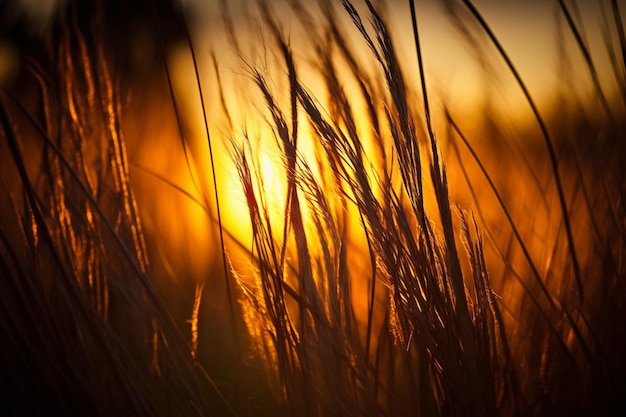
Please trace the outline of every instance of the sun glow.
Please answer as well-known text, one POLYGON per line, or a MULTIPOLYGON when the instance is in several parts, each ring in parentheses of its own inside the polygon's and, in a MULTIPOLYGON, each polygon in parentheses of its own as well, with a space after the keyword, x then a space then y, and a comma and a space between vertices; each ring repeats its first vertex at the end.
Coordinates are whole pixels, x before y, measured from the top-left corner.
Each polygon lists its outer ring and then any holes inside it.
MULTIPOLYGON (((263 146, 261 142, 254 144, 247 142, 245 147, 250 158, 251 172, 254 197, 269 215, 271 224, 276 231, 283 227, 281 220, 284 215, 287 193, 287 187, 283 161, 279 151, 267 145, 263 146)), ((220 202, 223 212, 223 226, 234 241, 241 245, 247 246, 251 244, 252 228, 250 217, 250 206, 235 164, 230 156, 221 160, 221 165, 224 171, 219 177, 223 178, 218 187, 223 198, 220 202)))
MULTIPOLYGON (((489 166, 509 207, 533 212, 534 219, 517 223, 530 247, 527 252, 545 276, 563 267, 568 251, 559 239, 559 215, 549 208, 559 205, 553 197, 549 204, 528 206, 548 195, 545 186, 531 176, 550 179, 552 174, 543 166, 523 164, 521 145, 508 141, 509 120, 520 120, 520 106, 505 98, 511 85, 486 87, 492 81, 469 53, 454 49, 453 56, 438 56, 445 49, 440 42, 424 46, 434 65, 426 68, 441 161, 448 169, 449 195, 437 194, 429 165, 433 163, 432 149, 424 127, 423 110, 414 59, 400 59, 406 84, 394 98, 383 70, 376 66, 367 48, 355 48, 356 69, 334 43, 327 54, 314 49, 299 48, 288 51, 296 63, 297 87, 303 90, 292 103, 294 86, 285 57, 268 40, 261 50, 228 54, 229 44, 218 44, 215 55, 200 56, 199 64, 215 166, 211 169, 201 102, 189 53, 184 51, 172 55, 177 103, 180 108, 190 163, 175 138, 173 121, 168 142, 150 161, 165 166, 164 176, 183 190, 185 204, 160 194, 161 222, 155 228, 168 233, 172 248, 194 247, 188 265, 218 263, 216 253, 225 249, 227 273, 244 295, 239 300, 249 334, 274 368, 278 356, 269 329, 287 322, 297 339, 306 328, 307 312, 344 323, 365 350, 376 352, 381 332, 388 325, 407 351, 418 345, 413 328, 402 329, 402 314, 421 315, 444 282, 450 279, 445 260, 439 256, 448 248, 441 239, 443 218, 439 205, 445 196, 452 208, 475 209, 494 242, 511 242, 510 224, 503 220, 502 209, 478 167, 441 115, 444 107, 471 133, 482 163, 489 166), (408 193, 418 188, 409 178, 423 177, 421 208, 415 209, 408 193), (424 262, 422 232, 432 226, 431 258, 424 262), (501 131, 480 131, 487 117, 493 117, 501 131), (410 108, 410 121, 400 121, 403 99, 410 108), (409 286, 392 293, 397 278, 406 279, 409 286), (504 116, 485 105, 488 94, 504 116), (224 247, 218 247, 217 227, 224 233, 224 247), (423 210, 428 219, 420 225, 418 211, 423 210), (435 271, 430 283, 417 281, 435 271), (411 158, 419 150, 419 162, 411 158), (279 317, 270 317, 272 308, 279 317), (417 143, 417 149, 404 144, 417 143)), ((505 266, 496 244, 485 249, 494 288, 505 297, 511 310, 523 309, 523 289, 507 277, 508 268, 530 269, 521 253, 510 255, 505 266)), ((476 290, 470 280, 471 264, 461 255, 460 263, 469 293, 476 290)), ((450 325, 444 309, 436 313, 436 328, 450 325)), ((537 147, 535 137, 523 132, 524 145, 537 147)), ((295 30, 289 35, 301 42, 311 41, 295 30)), ((404 38, 396 53, 413 48, 404 38)), ((567 284, 551 283, 554 292, 567 284)), ((258 47, 258 39, 251 39, 250 47, 258 47)), ((317 321, 307 331, 319 331, 317 321)), ((583 259, 587 246, 579 244, 583 259)), ((464 246, 457 241, 460 254, 464 246)), ((241 35, 251 36, 246 28, 241 35)))
MULTIPOLYGON (((218 201, 210 200, 208 219, 213 227, 220 226, 225 233, 225 245, 232 265, 242 276, 254 274, 254 268, 247 269, 256 257, 251 220, 252 201, 257 204, 276 244, 284 245, 293 262, 298 258, 291 253, 298 249, 289 222, 289 170, 293 170, 284 147, 285 138, 271 106, 281 110, 287 137, 292 135, 291 85, 283 55, 274 50, 271 36, 267 36, 261 49, 255 30, 263 34, 263 29, 238 26, 239 51, 218 32, 215 25, 198 33, 198 50, 211 49, 215 54, 199 55, 199 63, 215 160, 215 172, 208 169, 207 148, 194 152, 199 171, 194 174, 207 179, 215 174, 218 201), (250 185, 243 184, 238 167, 243 155, 250 173, 250 185), (262 69, 262 89, 254 70, 255 66, 262 69), (221 224, 217 225, 217 202, 221 212, 221 224)), ((312 95, 322 112, 319 116, 348 138, 353 134, 362 149, 347 157, 359 159, 359 151, 374 198, 381 198, 381 187, 388 186, 401 190, 403 186, 387 113, 392 104, 387 94, 383 71, 376 66, 360 34, 351 33, 345 38, 356 45, 354 57, 360 72, 356 72, 334 44, 325 56, 312 34, 294 24, 289 29, 289 39, 312 47, 292 49, 298 81, 312 95), (380 124, 375 127, 360 82, 373 81, 367 87, 377 100, 373 105, 380 124), (343 111, 350 105, 355 126, 350 126, 343 111), (387 173, 390 183, 383 185, 387 173)), ((423 28, 427 78, 431 95, 434 124, 442 146, 451 147, 443 133, 447 127, 440 110, 445 107, 465 124, 474 127, 484 122, 486 112, 493 111, 485 103, 492 100, 503 109, 508 121, 528 112, 519 110, 526 105, 514 104, 508 89, 516 90, 514 83, 502 82, 495 75, 506 70, 481 68, 473 50, 453 35, 454 29, 442 11, 438 10, 423 28), (444 23, 447 30, 442 31, 437 23, 444 23)), ((354 176, 338 180, 326 171, 331 171, 321 138, 315 133, 311 117, 300 102, 296 107, 298 161, 294 170, 300 173, 306 167, 330 204, 332 214, 342 229, 340 233, 354 256, 350 257, 351 269, 368 278, 354 283, 357 320, 363 324, 368 305, 369 277, 374 266, 368 256, 367 234, 362 217, 346 182, 357 180, 354 176)), ((180 72, 177 91, 185 119, 197 143, 203 142, 204 130, 200 99, 189 54, 185 52, 176 56, 180 72)), ((412 38, 398 35, 397 54, 404 58, 399 60, 406 74, 406 98, 415 113, 414 123, 417 130, 423 129, 422 110, 412 38)), ((452 167, 449 177, 452 200, 471 206, 476 196, 492 192, 483 184, 474 195, 469 193, 454 153, 447 149, 445 163, 452 167)), ((323 252, 317 237, 316 212, 311 211, 310 199, 302 198, 298 210, 309 238, 307 243, 312 257, 323 252)), ((424 207, 435 220, 439 211, 432 184, 426 180, 424 187, 424 207)), ((422 160, 422 175, 427 178, 431 150, 424 130, 418 133, 422 160)), ((543 78, 537 82, 532 68, 525 68, 531 81, 530 88, 548 95, 546 85, 555 81, 543 78)), ((501 214, 496 202, 482 206, 487 223, 501 214)), ((203 192, 196 197, 211 195, 216 191, 205 181, 203 192)), ((401 8, 393 8, 392 19, 403 19, 401 8)), ((485 61, 501 63, 490 55, 493 51, 487 49, 485 61)), ((409 32, 408 26, 394 27, 401 33, 409 32)), ((185 184, 186 189, 195 185, 193 181, 185 184)), ((191 218, 207 214, 192 213, 191 218)), ((545 65, 553 65, 546 57, 545 65)))

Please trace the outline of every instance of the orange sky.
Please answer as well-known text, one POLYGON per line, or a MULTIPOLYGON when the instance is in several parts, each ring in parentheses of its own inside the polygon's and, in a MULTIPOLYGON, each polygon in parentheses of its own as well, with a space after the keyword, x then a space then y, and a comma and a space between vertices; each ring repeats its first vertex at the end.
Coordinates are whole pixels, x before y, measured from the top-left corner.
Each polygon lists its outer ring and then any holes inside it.
MULTIPOLYGON (((558 9, 558 1, 530 0, 475 0, 474 4, 491 26, 527 83, 533 96, 540 102, 552 96, 560 80, 565 77, 568 85, 578 88, 589 88, 589 77, 581 57, 558 9), (564 55, 558 53, 558 20, 563 29, 563 38, 569 52, 568 62, 563 61, 564 55)), ((445 0, 418 0, 416 5, 429 87, 447 98, 450 103, 460 109, 475 106, 486 89, 485 80, 494 88, 492 98, 501 103, 507 103, 505 113, 509 114, 511 109, 523 106, 518 90, 484 36, 476 37, 491 67, 496 69, 497 77, 487 76, 481 71, 468 41, 453 24, 442 6, 445 0)), ((259 36, 256 1, 251 0, 179 0, 185 9, 198 37, 197 43, 202 45, 198 54, 205 54, 209 49, 214 51, 224 64, 222 69, 235 71, 240 62, 232 59, 232 51, 225 43, 225 34, 221 20, 220 3, 227 3, 234 18, 237 33, 252 32, 250 52, 258 54, 262 48, 259 36)), ((574 8, 571 1, 566 2, 571 11, 579 10, 584 30, 584 37, 588 43, 602 82, 608 91, 614 82, 602 37, 602 6, 610 13, 609 0, 577 0, 574 8)), ((409 9, 409 0, 389 0, 384 2, 388 11, 390 26, 406 70, 409 75, 415 72, 416 65, 409 9)), ((298 23, 286 0, 268 0, 281 24, 292 37, 294 49, 307 37, 306 29, 298 28, 298 23)), ((31 16, 38 26, 61 0, 16 0, 21 6, 22 13, 31 16)), ((339 0, 335 2, 339 17, 344 19, 347 27, 351 26, 339 0)), ((315 1, 299 0, 313 11, 315 1)), ((352 0, 356 7, 363 11, 363 0, 352 0)), ((361 49, 365 54, 367 49, 361 42, 361 49)))
MULTIPOLYGON (((209 122, 214 137, 227 137, 238 142, 241 138, 229 136, 242 134, 242 126, 255 140, 267 140, 267 124, 259 115, 263 113, 263 99, 254 86, 244 62, 257 65, 269 75, 274 93, 286 94, 286 78, 279 53, 272 49, 272 41, 267 29, 263 29, 255 7, 243 8, 241 4, 255 4, 241 0, 227 1, 235 23, 234 29, 242 46, 242 56, 238 55, 229 43, 222 23, 218 1, 206 2, 185 1, 194 25, 194 41, 208 106, 209 122), (228 132, 218 99, 216 78, 210 53, 215 54, 223 87, 226 91, 226 102, 234 117, 234 132, 228 132)), ((438 1, 418 1, 417 6, 418 21, 435 124, 442 121, 439 112, 447 102, 456 116, 469 123, 484 110, 485 91, 489 93, 495 115, 515 123, 522 123, 530 119, 530 110, 513 78, 483 33, 474 31, 479 47, 476 51, 452 22, 438 1), (490 72, 481 70, 477 57, 482 53, 490 72)), ((567 94, 582 94, 590 89, 589 76, 571 35, 560 16, 567 55, 559 54, 557 2, 475 1, 476 6, 490 25, 515 64, 541 110, 546 111, 550 100, 564 84, 567 94)), ((324 86, 307 65, 314 57, 311 48, 311 27, 302 27, 284 0, 270 2, 280 24, 289 38, 301 78, 306 86, 323 101, 324 86)), ((389 24, 408 83, 418 97, 417 60, 414 49, 408 1, 392 0, 387 9, 389 24)), ((613 81, 601 36, 600 8, 589 3, 579 3, 585 34, 602 81, 608 85, 613 81)), ((190 120, 197 120, 196 133, 202 138, 203 127, 196 87, 188 53, 184 48, 172 55, 173 68, 180 91, 191 92, 185 101, 190 104, 185 111, 190 120)), ((236 174, 228 157, 217 161, 218 178, 224 172, 224 178, 218 179, 229 200, 243 202, 236 174)), ((362 53, 365 64, 374 67, 366 45, 358 34, 351 34, 357 53, 362 53)), ((224 211, 232 214, 234 223, 241 225, 245 212, 231 207, 224 211)), ((351 30, 352 23, 337 1, 338 18, 351 30)), ((228 155, 230 145, 225 143, 219 154, 228 155)))
MULTIPOLYGON (((556 90, 565 83, 581 92, 590 89, 588 73, 578 50, 555 1, 476 0, 475 5, 490 25, 515 64, 535 99, 545 106, 556 90), (559 19, 568 55, 559 54, 559 19)), ((487 74, 480 69, 476 54, 465 36, 455 26, 438 0, 416 1, 417 15, 429 87, 433 96, 444 97, 452 108, 462 112, 476 111, 482 102, 483 93, 491 87, 491 98, 502 108, 502 112, 510 116, 517 110, 527 112, 523 99, 511 76, 482 32, 475 37, 490 68, 495 71, 487 74)), ((224 42, 224 33, 221 24, 218 1, 202 2, 195 0, 184 1, 198 25, 197 32, 200 42, 213 50, 224 64, 222 68, 228 72, 228 56, 232 51, 224 42)), ((603 26, 600 4, 605 3, 605 8, 609 9, 608 2, 594 1, 577 1, 585 35, 602 82, 608 91, 614 83, 602 37, 603 26)), ((416 60, 412 33, 408 0, 391 0, 387 4, 390 25, 399 55, 409 78, 414 74, 413 86, 419 85, 416 75, 416 60)), ((236 32, 241 35, 248 31, 253 33, 250 39, 253 46, 248 49, 250 56, 261 54, 261 39, 254 6, 244 7, 255 2, 236 0, 227 2, 235 21, 236 32)), ((285 1, 270 1, 284 29, 289 34, 296 54, 300 52, 298 48, 307 37, 306 29, 302 29, 285 1)), ((351 23, 337 1, 338 16, 350 27, 351 23)), ((361 41, 359 50, 367 54, 367 47, 361 41)), ((354 1, 355 5, 360 8, 362 2, 354 1)), ((239 65, 237 58, 232 65, 239 65)))

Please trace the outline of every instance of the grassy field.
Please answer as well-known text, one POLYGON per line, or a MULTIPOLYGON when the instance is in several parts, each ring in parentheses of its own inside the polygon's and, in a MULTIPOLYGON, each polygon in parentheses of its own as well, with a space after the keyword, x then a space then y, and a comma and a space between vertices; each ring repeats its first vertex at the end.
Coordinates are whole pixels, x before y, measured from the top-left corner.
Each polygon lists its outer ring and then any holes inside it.
POLYGON ((577 62, 585 76, 574 85, 564 68, 562 85, 548 104, 539 103, 481 8, 469 1, 442 0, 441 5, 453 27, 471 47, 488 81, 505 77, 518 93, 527 116, 512 122, 519 109, 493 98, 471 119, 455 101, 455 90, 444 100, 431 87, 419 10, 408 0, 404 39, 410 39, 410 54, 399 50, 388 18, 390 5, 357 1, 288 2, 289 21, 273 2, 260 0, 244 14, 219 1, 217 24, 226 49, 207 47, 196 36, 198 21, 167 1, 135 1, 123 5, 104 1, 62 3, 47 31, 32 33, 20 20, 4 26, 0 51, 0 115, 0 387, 5 415, 228 415, 247 416, 622 415, 626 410, 626 287, 625 131, 626 85, 623 3, 603 1, 605 45, 589 44, 576 2, 555 1, 563 63, 577 62), (611 80, 597 64, 597 47, 609 57, 611 80), (223 49, 237 57, 227 63, 223 49))

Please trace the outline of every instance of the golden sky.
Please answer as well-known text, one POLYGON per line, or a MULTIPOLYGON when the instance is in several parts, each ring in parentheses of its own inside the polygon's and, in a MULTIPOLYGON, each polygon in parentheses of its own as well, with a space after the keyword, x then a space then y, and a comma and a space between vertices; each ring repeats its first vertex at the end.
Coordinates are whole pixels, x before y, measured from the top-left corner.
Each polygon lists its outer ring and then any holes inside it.
MULTIPOLYGON (((462 4, 459 9, 462 22, 469 23, 471 38, 462 32, 446 10, 441 0, 415 1, 428 85, 432 96, 445 102, 455 110, 470 116, 483 105, 486 94, 502 113, 512 117, 520 114, 524 119, 528 114, 528 108, 513 78, 484 33, 478 29, 462 4)), ((573 36, 556 1, 476 0, 474 4, 491 27, 514 63, 536 101, 546 110, 558 89, 582 95, 591 88, 589 74, 573 36)), ((232 49, 227 43, 222 23, 219 1, 184 0, 185 6, 191 16, 201 51, 210 49, 215 52, 224 72, 237 72, 236 66, 241 64, 239 57, 233 57, 232 49)), ((606 26, 603 22, 602 6, 610 13, 608 1, 577 1, 574 8, 571 2, 567 2, 570 11, 582 28, 583 37, 588 45, 603 87, 609 92, 614 81, 602 35, 606 26)), ((389 0, 385 7, 390 28, 410 84, 418 87, 417 67, 408 0, 389 0)), ((234 21, 235 32, 249 46, 244 48, 244 57, 254 61, 262 55, 264 37, 255 2, 237 0, 227 2, 234 21)), ((296 55, 306 55, 309 28, 303 28, 285 0, 269 2, 280 24, 288 35, 296 55)), ((353 29, 340 1, 336 1, 337 17, 349 29, 353 29)), ((354 35, 355 49, 367 55, 368 51, 364 42, 354 35)), ((360 11, 364 11, 362 2, 353 1, 360 11)), ((316 8, 302 1, 314 14, 316 8)), ((612 20, 608 25, 613 30, 612 20)))

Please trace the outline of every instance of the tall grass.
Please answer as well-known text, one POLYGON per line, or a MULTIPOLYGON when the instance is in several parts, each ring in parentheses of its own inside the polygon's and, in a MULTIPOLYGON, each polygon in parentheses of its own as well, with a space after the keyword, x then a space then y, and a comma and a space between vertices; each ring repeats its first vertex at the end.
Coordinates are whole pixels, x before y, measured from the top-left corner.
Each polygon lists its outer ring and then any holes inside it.
MULTIPOLYGON (((486 120, 484 130, 469 129, 451 107, 438 114, 423 65, 430 60, 421 47, 420 16, 413 1, 408 1, 415 55, 400 59, 381 4, 321 1, 314 7, 289 1, 295 24, 308 29, 306 42, 295 46, 269 1, 256 2, 266 62, 260 64, 246 54, 225 2, 222 17, 232 49, 241 57, 240 67, 260 101, 254 104, 267 134, 256 138, 254 129, 236 125, 230 86, 221 80, 219 55, 213 55, 217 89, 203 89, 199 51, 179 10, 159 1, 147 2, 147 26, 155 47, 150 78, 135 73, 116 31, 133 12, 115 13, 103 3, 70 2, 60 10, 49 35, 38 47, 23 46, 24 67, 16 85, 0 90, 2 199, 0 237, 2 358, 0 364, 7 414, 186 415, 618 415, 624 412, 626 333, 620 322, 625 312, 624 109, 624 35, 618 2, 608 3, 603 24, 615 82, 614 91, 604 92, 574 3, 558 2, 563 35, 573 37, 577 54, 582 54, 593 88, 588 107, 563 94, 553 114, 542 114, 508 52, 479 9, 470 1, 442 1, 458 28, 468 37, 485 38, 481 48, 492 51, 523 95, 533 117, 533 126, 515 132, 498 119, 486 120), (175 90, 168 48, 179 41, 192 52, 194 84, 206 115, 210 95, 216 95, 225 129, 216 129, 204 117, 204 134, 211 163, 189 189, 128 157, 146 112, 130 110, 129 97, 151 87, 161 91, 183 152, 180 163, 191 173, 200 158, 189 136, 186 116, 175 90), (163 239, 137 197, 149 189, 132 176, 148 175, 205 211, 220 233, 206 232, 218 252, 216 266, 198 277, 179 279, 186 269, 168 262, 163 239), (240 238, 221 215, 230 194, 221 187, 214 158, 218 143, 228 144, 251 226, 250 237, 240 238), (276 152, 275 178, 268 178, 259 149, 276 152), (311 87, 303 75, 311 62, 321 83, 311 87), (415 59, 418 71, 407 73, 407 59, 415 59)), ((196 257, 210 256, 195 247, 196 257)))

